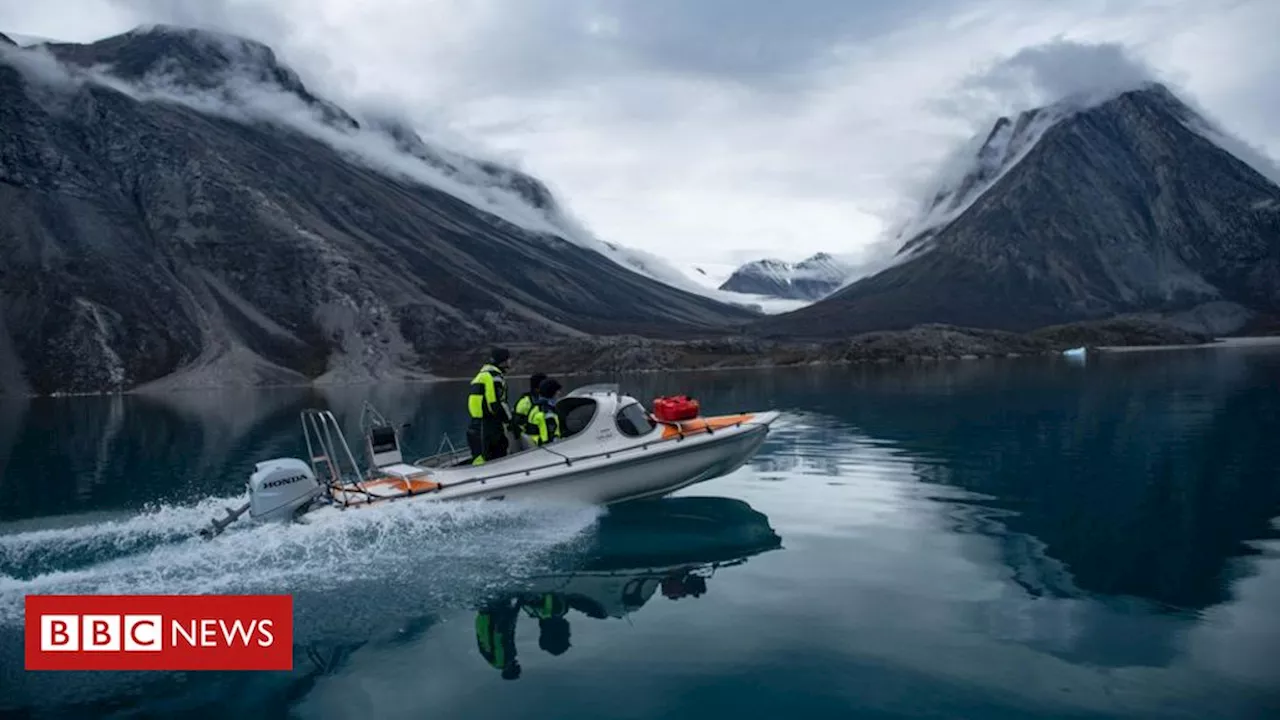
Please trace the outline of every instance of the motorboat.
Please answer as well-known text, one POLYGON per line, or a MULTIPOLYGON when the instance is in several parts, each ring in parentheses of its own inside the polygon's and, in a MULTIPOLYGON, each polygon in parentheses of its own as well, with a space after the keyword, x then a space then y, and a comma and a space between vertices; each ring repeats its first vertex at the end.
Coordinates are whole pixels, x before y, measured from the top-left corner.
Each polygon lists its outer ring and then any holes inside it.
POLYGON ((368 466, 362 471, 332 410, 304 409, 301 419, 308 458, 276 458, 257 463, 248 481, 248 501, 212 523, 202 534, 210 538, 246 512, 252 520, 291 520, 319 509, 352 509, 399 500, 532 499, 606 505, 669 494, 684 487, 728 474, 745 464, 761 446, 778 411, 749 412, 673 419, 648 411, 637 398, 621 392, 618 384, 595 384, 577 388, 556 402, 562 437, 544 445, 521 447, 504 457, 473 465, 470 450, 449 448, 410 463, 405 462, 398 429, 367 403, 361 421, 368 466))

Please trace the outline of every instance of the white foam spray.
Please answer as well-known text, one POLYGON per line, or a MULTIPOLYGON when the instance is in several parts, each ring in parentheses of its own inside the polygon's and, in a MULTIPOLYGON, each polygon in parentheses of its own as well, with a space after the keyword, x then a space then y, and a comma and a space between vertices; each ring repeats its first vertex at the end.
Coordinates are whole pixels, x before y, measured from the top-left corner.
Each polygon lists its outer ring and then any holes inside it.
POLYGON ((25 594, 129 594, 294 593, 295 605, 313 600, 338 617, 349 611, 380 614, 454 600, 464 600, 491 589, 500 589, 534 568, 550 551, 570 544, 596 521, 600 508, 515 502, 403 502, 365 509, 314 513, 306 523, 234 524, 222 535, 208 542, 194 534, 224 507, 239 499, 212 498, 191 505, 166 507, 128 519, 63 528, 0 535, 0 627, 22 624, 25 594))

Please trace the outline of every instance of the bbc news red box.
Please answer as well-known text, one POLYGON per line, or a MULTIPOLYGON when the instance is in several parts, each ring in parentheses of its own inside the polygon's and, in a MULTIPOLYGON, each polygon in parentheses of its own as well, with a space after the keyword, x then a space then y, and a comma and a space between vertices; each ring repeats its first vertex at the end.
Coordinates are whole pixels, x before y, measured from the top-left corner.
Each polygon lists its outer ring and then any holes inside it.
POLYGON ((290 595, 30 595, 25 598, 25 666, 27 670, 293 670, 293 607, 290 595))

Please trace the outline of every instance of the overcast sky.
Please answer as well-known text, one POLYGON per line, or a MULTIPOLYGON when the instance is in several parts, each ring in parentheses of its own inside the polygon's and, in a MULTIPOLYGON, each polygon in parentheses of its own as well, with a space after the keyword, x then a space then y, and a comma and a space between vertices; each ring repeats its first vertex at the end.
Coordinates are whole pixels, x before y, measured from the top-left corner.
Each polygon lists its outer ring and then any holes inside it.
POLYGON ((733 263, 768 255, 796 261, 816 251, 853 252, 872 243, 948 152, 999 114, 1045 101, 1066 90, 1150 72, 1207 111, 1229 131, 1276 158, 1280 157, 1280 0, 371 0, 0 0, 0 31, 85 42, 154 22, 212 27, 266 41, 318 91, 340 102, 380 104, 407 116, 426 131, 451 131, 508 155, 550 184, 570 209, 604 239, 660 252, 682 263, 733 263))

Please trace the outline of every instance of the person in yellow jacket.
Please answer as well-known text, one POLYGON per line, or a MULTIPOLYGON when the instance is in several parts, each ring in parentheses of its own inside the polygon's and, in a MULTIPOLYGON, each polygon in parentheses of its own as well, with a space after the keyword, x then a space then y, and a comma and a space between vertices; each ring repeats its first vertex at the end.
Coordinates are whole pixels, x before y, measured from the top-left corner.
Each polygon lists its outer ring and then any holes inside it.
POLYGON ((529 422, 529 416, 539 395, 538 390, 540 384, 548 377, 543 373, 534 373, 530 378, 530 389, 519 397, 514 407, 514 424, 517 438, 522 440, 522 449, 527 449, 531 441, 526 433, 529 422))
POLYGON ((471 382, 468 403, 470 422, 467 432, 467 440, 472 456, 472 463, 477 464, 505 456, 510 448, 506 430, 514 425, 507 402, 508 394, 505 376, 511 354, 507 349, 499 347, 492 350, 489 362, 483 366, 471 382))
POLYGON ((565 595, 558 593, 545 593, 525 599, 522 606, 526 613, 538 621, 539 631, 538 646, 551 655, 561 655, 571 648, 571 639, 570 625, 566 616, 571 608, 571 600, 565 595))
POLYGON ((561 424, 555 409, 557 395, 561 389, 561 384, 554 379, 548 378, 539 385, 537 398, 534 402, 528 416, 528 420, 525 426, 525 433, 534 445, 545 445, 561 437, 561 424))
POLYGON ((515 643, 515 632, 520 610, 518 600, 509 598, 490 603, 478 612, 475 621, 475 630, 478 649, 483 658, 494 668, 501 671, 501 677, 505 680, 515 680, 521 676, 521 667, 517 658, 517 649, 515 643))

